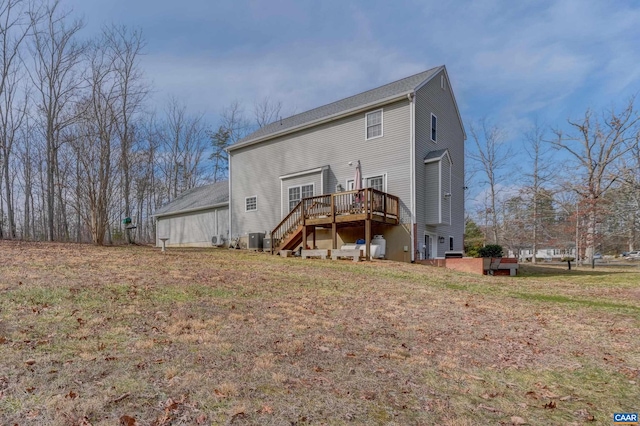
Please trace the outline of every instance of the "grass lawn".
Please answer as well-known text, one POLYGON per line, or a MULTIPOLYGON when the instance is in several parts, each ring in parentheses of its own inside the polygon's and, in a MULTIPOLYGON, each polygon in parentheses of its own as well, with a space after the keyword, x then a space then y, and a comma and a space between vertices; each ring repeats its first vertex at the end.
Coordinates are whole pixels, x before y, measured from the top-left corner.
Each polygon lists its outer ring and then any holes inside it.
POLYGON ((165 255, 150 247, 108 247, 0 241, 0 425, 202 425, 219 424, 248 425, 362 424, 433 425, 611 425, 613 412, 640 412, 640 267, 567 270, 549 267, 527 267, 519 277, 481 277, 426 266, 386 262, 361 263, 283 259, 265 254, 211 249, 169 249, 165 255))

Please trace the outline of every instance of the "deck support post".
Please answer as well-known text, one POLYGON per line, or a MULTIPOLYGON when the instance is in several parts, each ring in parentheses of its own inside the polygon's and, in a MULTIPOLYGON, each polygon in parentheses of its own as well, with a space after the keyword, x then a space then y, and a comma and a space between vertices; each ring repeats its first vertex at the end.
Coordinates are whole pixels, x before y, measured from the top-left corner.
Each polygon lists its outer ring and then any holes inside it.
POLYGON ((370 254, 371 252, 371 220, 366 218, 365 223, 365 230, 366 252, 366 260, 369 261, 371 260, 370 254))
POLYGON ((302 246, 303 250, 306 250, 307 248, 307 226, 305 225, 303 225, 302 230, 302 246))
POLYGON ((313 245, 312 249, 316 249, 316 233, 317 227, 315 226, 313 226, 313 245))
POLYGON ((335 221, 333 221, 332 224, 332 249, 337 249, 337 225, 335 221))

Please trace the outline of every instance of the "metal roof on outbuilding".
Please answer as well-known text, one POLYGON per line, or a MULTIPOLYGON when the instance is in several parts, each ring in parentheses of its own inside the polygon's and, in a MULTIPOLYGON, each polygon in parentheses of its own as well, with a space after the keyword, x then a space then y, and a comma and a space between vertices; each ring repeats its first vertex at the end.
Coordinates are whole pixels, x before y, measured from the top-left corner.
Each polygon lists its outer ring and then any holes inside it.
POLYGON ((350 111, 392 98, 407 94, 412 92, 439 72, 444 69, 443 65, 428 70, 353 96, 286 118, 277 121, 261 128, 229 147, 230 150, 258 140, 265 139, 278 134, 346 113, 350 111))
POLYGON ((228 181, 222 181, 193 188, 184 192, 174 200, 157 210, 154 217, 171 215, 223 206, 229 202, 229 192, 228 181))

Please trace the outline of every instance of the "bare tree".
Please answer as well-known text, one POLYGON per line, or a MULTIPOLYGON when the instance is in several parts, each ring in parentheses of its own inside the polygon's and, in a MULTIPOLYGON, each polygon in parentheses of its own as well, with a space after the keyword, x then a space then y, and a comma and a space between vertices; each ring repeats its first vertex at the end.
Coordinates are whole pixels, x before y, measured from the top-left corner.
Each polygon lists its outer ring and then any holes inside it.
POLYGON ((505 140, 503 131, 495 125, 488 123, 486 119, 482 119, 478 125, 470 125, 470 131, 477 150, 469 153, 469 158, 474 161, 486 179, 485 183, 488 185, 488 202, 485 210, 486 218, 486 222, 491 222, 491 231, 493 235, 493 243, 499 244, 499 235, 498 206, 500 187, 503 172, 508 163, 511 158, 511 150, 504 145, 505 140))
MULTIPOLYGON (((227 178, 228 168, 228 159, 227 148, 231 145, 236 143, 247 135, 250 129, 250 125, 248 119, 244 116, 244 112, 238 101, 234 101, 222 111, 221 118, 221 123, 216 132, 209 132, 209 136, 212 148, 212 153, 209 158, 213 163, 213 177, 214 181, 219 181, 227 178)), ((256 103, 256 111, 259 109, 256 103)))
POLYGON ((525 134, 525 150, 531 161, 532 171, 524 174, 527 180, 524 188, 525 192, 531 199, 531 247, 534 254, 531 261, 536 264, 536 255, 540 238, 541 224, 541 207, 545 202, 549 202, 550 193, 544 190, 554 176, 555 165, 550 160, 548 145, 544 141, 544 132, 541 126, 536 122, 525 134))
POLYGON ((620 164, 616 173, 619 183, 613 202, 614 219, 618 222, 623 232, 619 237, 625 241, 624 250, 633 251, 638 247, 638 240, 640 236, 640 142, 631 143, 631 148, 626 156, 622 157, 620 164))
POLYGON ((161 152, 159 166, 163 174, 166 197, 165 201, 170 201, 178 196, 183 191, 194 187, 203 181, 203 157, 206 146, 206 134, 202 115, 191 115, 187 113, 187 108, 175 98, 170 98, 165 111, 165 119, 159 125, 155 132, 161 143, 161 152))
POLYGON ((583 118, 577 121, 568 120, 571 132, 567 133, 559 129, 555 130, 556 138, 552 143, 555 148, 567 152, 573 161, 571 173, 576 178, 571 183, 571 187, 586 202, 588 210, 586 241, 586 248, 585 253, 588 261, 592 262, 597 240, 597 226, 601 213, 602 196, 607 192, 617 179, 614 167, 638 142, 640 126, 640 117, 634 108, 634 98, 631 98, 624 109, 618 113, 613 109, 609 111, 600 119, 591 110, 587 110, 583 118))
POLYGON ((20 143, 18 144, 17 155, 21 164, 24 206, 23 209, 23 222, 22 239, 30 240, 33 237, 35 228, 34 187, 35 178, 34 173, 35 168, 33 150, 32 146, 33 142, 33 126, 27 115, 19 131, 19 137, 20 143))
POLYGON ((254 116, 256 124, 259 128, 265 127, 265 126, 274 122, 280 117, 282 106, 282 101, 273 101, 270 97, 266 97, 261 100, 255 102, 254 107, 254 116))
POLYGON ((72 123, 74 118, 71 112, 71 107, 82 81, 78 76, 78 66, 81 62, 84 45, 76 41, 77 33, 84 27, 81 20, 70 21, 69 12, 60 11, 60 0, 55 0, 45 7, 43 13, 31 12, 31 21, 35 30, 32 45, 32 52, 34 59, 34 66, 30 68, 30 74, 36 93, 36 104, 42 119, 43 134, 46 141, 46 204, 47 236, 50 241, 54 240, 55 218, 56 173, 58 164, 58 152, 61 142, 60 133, 72 123))
POLYGON ((88 51, 89 69, 86 86, 91 90, 78 106, 78 121, 73 133, 69 135, 69 140, 75 151, 79 166, 76 171, 80 179, 79 192, 81 199, 77 200, 77 209, 84 213, 84 220, 90 228, 92 240, 95 244, 103 246, 109 225, 109 205, 113 191, 114 159, 118 157, 117 135, 120 116, 118 106, 121 100, 120 83, 108 43, 102 38, 93 42, 88 51))
MULTIPOLYGON (((11 157, 17 134, 26 114, 26 103, 20 93, 20 87, 23 74, 20 53, 31 29, 32 21, 28 19, 29 3, 23 0, 5 0, 0 2, 0 60, 0 155, 2 159, 2 169, 4 173, 5 193, 8 225, 7 236, 12 239, 16 237, 16 230, 10 169, 11 157)), ((0 215, 0 237, 2 237, 2 219, 0 215)))
MULTIPOLYGON (((134 121, 141 108, 148 91, 143 78, 143 74, 139 66, 139 59, 145 44, 140 30, 132 30, 122 26, 111 26, 103 30, 103 38, 115 71, 119 93, 119 99, 116 106, 118 118, 117 130, 120 141, 120 150, 121 154, 120 165, 123 180, 122 187, 124 206, 124 217, 131 217, 132 213, 131 204, 131 169, 130 162, 133 155, 133 149, 135 133, 134 128, 134 121)), ((127 244, 131 242, 129 233, 125 232, 127 244)))

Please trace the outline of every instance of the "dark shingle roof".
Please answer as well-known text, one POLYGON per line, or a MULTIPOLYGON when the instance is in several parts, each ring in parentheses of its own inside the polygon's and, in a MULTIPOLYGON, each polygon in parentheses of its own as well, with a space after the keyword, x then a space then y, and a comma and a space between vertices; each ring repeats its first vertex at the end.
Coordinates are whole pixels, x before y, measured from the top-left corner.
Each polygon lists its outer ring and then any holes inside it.
POLYGON ((185 191, 178 197, 155 212, 154 216, 162 216, 179 213, 185 211, 199 210, 229 202, 229 197, 228 182, 224 181, 198 187, 185 191))
POLYGON ((438 150, 431 151, 425 156, 424 161, 425 163, 430 162, 444 158, 445 153, 448 157, 450 162, 451 161, 451 157, 449 153, 448 149, 442 149, 438 150))
POLYGON ((260 129, 240 140, 229 148, 233 149, 236 146, 272 135, 326 118, 346 112, 350 110, 377 102, 413 91, 419 85, 432 77, 445 67, 439 66, 359 94, 322 106, 272 123, 260 129))

